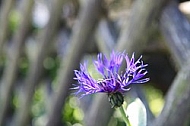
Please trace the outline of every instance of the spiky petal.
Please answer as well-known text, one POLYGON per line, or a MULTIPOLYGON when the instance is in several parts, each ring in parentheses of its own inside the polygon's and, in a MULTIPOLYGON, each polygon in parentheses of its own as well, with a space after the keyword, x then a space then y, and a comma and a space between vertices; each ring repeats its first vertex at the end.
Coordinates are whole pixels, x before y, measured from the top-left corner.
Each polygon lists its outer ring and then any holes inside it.
POLYGON ((78 81, 78 84, 72 89, 76 89, 78 90, 75 94, 82 96, 86 95, 100 92, 104 92, 110 94, 118 92, 122 93, 128 90, 126 87, 131 84, 141 84, 145 83, 149 81, 149 78, 145 78, 145 75, 149 72, 145 69, 148 65, 149 64, 144 64, 142 60, 142 56, 140 56, 140 58, 135 61, 134 52, 132 55, 131 59, 124 53, 115 52, 113 51, 110 56, 109 60, 106 56, 101 53, 98 54, 97 58, 98 59, 94 61, 94 65, 99 73, 102 75, 102 78, 96 80, 92 78, 87 69, 87 63, 85 62, 86 63, 80 65, 80 70, 74 70, 75 74, 76 77, 74 79, 78 81), (127 65, 125 71, 121 72, 119 70, 121 67, 123 61, 125 61, 127 65))

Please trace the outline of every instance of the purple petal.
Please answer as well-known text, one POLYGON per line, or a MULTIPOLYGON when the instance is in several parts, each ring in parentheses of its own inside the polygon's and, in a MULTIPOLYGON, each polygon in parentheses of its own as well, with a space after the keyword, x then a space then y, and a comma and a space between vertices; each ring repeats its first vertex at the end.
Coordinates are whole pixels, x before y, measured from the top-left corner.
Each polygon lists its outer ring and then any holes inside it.
POLYGON ((131 84, 141 84, 149 81, 151 79, 143 77, 148 73, 146 69, 144 68, 148 66, 148 64, 144 64, 142 60, 142 54, 135 62, 135 59, 134 52, 129 60, 129 57, 123 53, 115 52, 113 51, 110 56, 110 60, 104 55, 101 53, 98 54, 97 58, 98 59, 94 61, 94 65, 99 73, 104 77, 98 80, 100 81, 97 81, 91 77, 88 71, 87 70, 87 63, 81 64, 80 65, 80 70, 74 70, 75 75, 74 79, 78 81, 78 85, 71 89, 77 90, 76 94, 80 95, 81 97, 85 95, 101 92, 109 93, 120 92, 122 93, 129 90, 127 87, 131 84), (122 63, 124 58, 127 65, 126 69, 122 72, 119 72, 122 63))

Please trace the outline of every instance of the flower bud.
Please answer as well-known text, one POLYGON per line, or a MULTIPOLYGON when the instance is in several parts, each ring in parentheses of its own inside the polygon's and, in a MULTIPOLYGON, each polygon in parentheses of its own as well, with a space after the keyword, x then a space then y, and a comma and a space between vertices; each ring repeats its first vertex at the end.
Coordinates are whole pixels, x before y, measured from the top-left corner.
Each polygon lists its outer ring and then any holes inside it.
POLYGON ((124 97, 123 96, 120 92, 114 92, 116 93, 112 93, 108 94, 108 99, 110 103, 112 108, 116 108, 121 106, 122 105, 124 101, 124 97))

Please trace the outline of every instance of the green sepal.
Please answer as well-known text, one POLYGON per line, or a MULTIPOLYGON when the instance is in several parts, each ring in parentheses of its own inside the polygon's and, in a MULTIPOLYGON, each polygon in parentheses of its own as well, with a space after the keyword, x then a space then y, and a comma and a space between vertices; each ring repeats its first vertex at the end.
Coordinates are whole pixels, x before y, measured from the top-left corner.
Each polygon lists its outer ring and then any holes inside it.
POLYGON ((124 101, 124 98, 122 94, 123 93, 117 92, 113 93, 108 94, 108 99, 110 103, 112 108, 114 108, 121 107, 124 101))

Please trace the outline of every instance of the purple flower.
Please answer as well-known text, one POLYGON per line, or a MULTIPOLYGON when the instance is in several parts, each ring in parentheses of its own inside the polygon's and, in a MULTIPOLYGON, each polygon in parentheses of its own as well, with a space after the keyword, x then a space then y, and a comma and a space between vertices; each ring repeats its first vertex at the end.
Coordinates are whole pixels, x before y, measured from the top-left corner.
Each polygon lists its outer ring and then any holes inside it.
POLYGON ((134 52, 130 60, 126 53, 112 52, 109 59, 104 55, 100 53, 98 54, 97 58, 98 59, 94 61, 94 65, 99 73, 103 76, 102 77, 101 79, 95 80, 89 73, 87 69, 87 63, 85 62, 84 64, 80 64, 80 70, 74 70, 75 74, 76 77, 74 79, 78 81, 78 84, 75 84, 75 87, 71 89, 75 89, 77 90, 76 95, 80 95, 82 97, 86 95, 91 94, 97 93, 99 92, 108 93, 108 95, 117 93, 122 94, 130 89, 127 87, 131 84, 141 84, 146 82, 150 80, 147 78, 143 77, 147 74, 147 70, 144 68, 148 66, 148 64, 144 64, 142 60, 142 56, 137 60, 135 62, 134 54, 134 52), (120 69, 122 65, 124 59, 126 66, 125 71, 120 72, 120 69))

